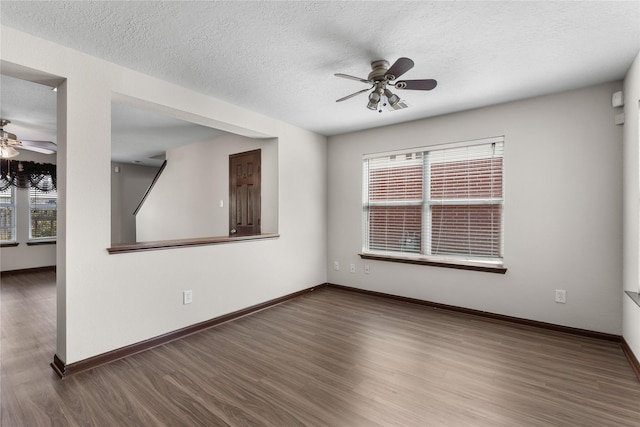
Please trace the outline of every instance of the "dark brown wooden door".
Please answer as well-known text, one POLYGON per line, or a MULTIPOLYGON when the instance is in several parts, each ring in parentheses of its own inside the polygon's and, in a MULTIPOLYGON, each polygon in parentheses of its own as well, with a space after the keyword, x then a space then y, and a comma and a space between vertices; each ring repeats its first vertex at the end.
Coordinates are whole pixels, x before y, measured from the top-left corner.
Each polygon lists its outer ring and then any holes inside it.
POLYGON ((257 150, 229 155, 230 208, 230 220, 229 235, 256 235, 261 233, 260 225, 261 207, 261 150, 257 150))

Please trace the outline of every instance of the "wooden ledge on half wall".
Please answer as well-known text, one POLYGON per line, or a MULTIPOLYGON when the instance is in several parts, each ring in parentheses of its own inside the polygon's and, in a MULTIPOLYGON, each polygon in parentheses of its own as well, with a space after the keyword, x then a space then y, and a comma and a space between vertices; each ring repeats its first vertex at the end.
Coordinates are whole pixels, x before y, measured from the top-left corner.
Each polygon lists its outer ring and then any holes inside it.
POLYGON ((278 238, 281 236, 277 233, 264 233, 259 235, 237 236, 223 236, 183 239, 143 242, 117 244, 106 249, 111 254, 128 253, 133 252, 155 250, 167 249, 185 247, 211 245, 232 243, 252 241, 278 238))

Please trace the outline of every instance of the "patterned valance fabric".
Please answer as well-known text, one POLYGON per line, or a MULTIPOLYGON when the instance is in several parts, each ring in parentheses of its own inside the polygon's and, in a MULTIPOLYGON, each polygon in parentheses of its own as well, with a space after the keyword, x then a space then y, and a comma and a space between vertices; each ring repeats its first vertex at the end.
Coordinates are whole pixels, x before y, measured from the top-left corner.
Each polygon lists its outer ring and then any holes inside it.
POLYGON ((52 164, 4 159, 0 159, 0 191, 3 191, 12 186, 21 189, 35 188, 43 192, 49 192, 57 189, 56 178, 56 165, 52 164))

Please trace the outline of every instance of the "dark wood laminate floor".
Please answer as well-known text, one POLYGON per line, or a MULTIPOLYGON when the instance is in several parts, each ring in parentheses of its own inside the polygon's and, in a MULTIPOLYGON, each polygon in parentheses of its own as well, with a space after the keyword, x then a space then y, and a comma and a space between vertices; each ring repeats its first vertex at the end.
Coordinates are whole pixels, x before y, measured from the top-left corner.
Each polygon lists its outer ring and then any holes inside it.
POLYGON ((334 289, 322 289, 280 305, 163 346, 60 381, 49 366, 55 351, 55 279, 52 271, 3 276, 1 286, 1 408, 2 427, 71 426, 498 426, 640 426, 640 387, 617 344, 485 319, 334 289))

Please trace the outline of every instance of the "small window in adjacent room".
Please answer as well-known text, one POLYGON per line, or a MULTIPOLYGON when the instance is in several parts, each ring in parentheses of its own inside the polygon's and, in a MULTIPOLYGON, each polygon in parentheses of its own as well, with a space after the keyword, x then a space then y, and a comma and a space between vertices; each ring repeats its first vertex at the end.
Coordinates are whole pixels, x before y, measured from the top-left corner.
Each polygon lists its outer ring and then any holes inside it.
POLYGON ((15 194, 15 187, 10 187, 0 192, 0 243, 11 243, 16 241, 16 223, 15 194))
POLYGON ((504 137, 488 139, 364 156, 363 197, 364 230, 363 249, 364 254, 452 263, 477 263, 501 266, 503 257, 503 161, 504 137))
POLYGON ((30 240, 55 240, 57 233, 57 192, 54 190, 47 192, 43 192, 33 187, 29 189, 29 193, 30 240))

